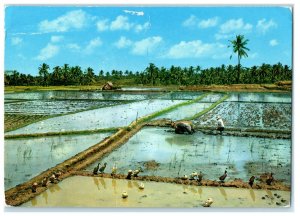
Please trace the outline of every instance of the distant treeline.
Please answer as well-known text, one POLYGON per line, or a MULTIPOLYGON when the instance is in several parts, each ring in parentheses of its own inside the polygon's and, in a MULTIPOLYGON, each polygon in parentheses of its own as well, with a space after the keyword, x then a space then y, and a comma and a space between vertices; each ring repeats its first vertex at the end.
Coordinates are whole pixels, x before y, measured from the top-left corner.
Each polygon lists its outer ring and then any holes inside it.
MULTIPOLYGON (((28 86, 41 85, 45 86, 76 85, 93 85, 98 83, 102 83, 109 80, 118 84, 125 84, 136 85, 140 84, 147 85, 203 85, 220 84, 218 85, 234 84, 238 84, 238 66, 227 65, 229 66, 222 65, 219 67, 214 67, 203 69, 199 66, 195 67, 191 66, 187 67, 172 66, 169 68, 161 67, 159 68, 152 63, 143 71, 138 72, 113 70, 109 72, 105 72, 101 70, 96 74, 94 70, 90 67, 83 71, 79 66, 70 66, 66 64, 54 67, 51 72, 49 65, 44 63, 38 68, 39 72, 39 76, 35 76, 23 74, 16 71, 6 71, 4 79, 5 85, 18 86, 28 86)), ((249 68, 241 66, 240 71, 239 84, 262 84, 273 83, 284 80, 292 80, 292 70, 289 66, 278 63, 273 65, 267 64, 263 64, 260 66, 254 66, 249 68)))

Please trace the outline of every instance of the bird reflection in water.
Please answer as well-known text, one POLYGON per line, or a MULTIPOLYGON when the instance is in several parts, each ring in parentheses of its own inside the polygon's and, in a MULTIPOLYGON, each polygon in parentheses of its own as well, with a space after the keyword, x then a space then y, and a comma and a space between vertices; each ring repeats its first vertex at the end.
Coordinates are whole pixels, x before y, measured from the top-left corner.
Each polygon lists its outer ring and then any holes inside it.
POLYGON ((251 189, 249 190, 250 194, 250 195, 252 199, 254 203, 255 201, 255 194, 253 189, 251 189))
POLYGON ((36 206, 37 204, 37 200, 35 196, 32 200, 31 198, 31 202, 32 206, 36 206))
POLYGON ((132 188, 133 186, 131 180, 130 182, 129 180, 127 184, 128 188, 132 188))
POLYGON ((116 189, 117 185, 117 183, 115 179, 112 179, 112 186, 114 190, 115 195, 117 193, 116 189))
POLYGON ((227 195, 225 190, 223 190, 225 189, 220 187, 219 190, 222 195, 225 199, 226 201, 227 199, 227 195))
POLYGON ((99 178, 99 180, 104 189, 106 189, 106 184, 103 178, 99 178))
POLYGON ((95 177, 93 177, 94 184, 97 186, 98 190, 100 190, 98 179, 95 177))
POLYGON ((45 203, 48 204, 48 194, 47 189, 46 191, 42 193, 42 197, 45 199, 45 203))
POLYGON ((201 198, 202 196, 202 189, 200 188, 198 188, 198 193, 200 196, 201 198))

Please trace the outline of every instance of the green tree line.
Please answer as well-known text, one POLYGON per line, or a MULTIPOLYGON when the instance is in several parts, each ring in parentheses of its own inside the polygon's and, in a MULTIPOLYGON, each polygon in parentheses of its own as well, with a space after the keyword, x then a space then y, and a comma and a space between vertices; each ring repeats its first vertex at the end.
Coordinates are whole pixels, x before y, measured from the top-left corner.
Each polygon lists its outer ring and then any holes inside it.
POLYGON ((261 66, 243 67, 239 64, 235 66, 229 65, 228 66, 222 65, 218 67, 212 67, 203 69, 199 66, 195 67, 191 66, 189 67, 171 66, 170 68, 158 67, 153 63, 149 64, 144 71, 139 71, 135 72, 129 71, 113 70, 109 72, 105 72, 101 70, 97 73, 90 67, 84 70, 78 66, 69 66, 67 63, 62 66, 55 66, 50 72, 50 66, 44 63, 38 67, 39 75, 35 76, 22 74, 15 70, 14 71, 6 72, 4 77, 5 85, 20 86, 43 85, 43 86, 78 85, 92 85, 109 81, 119 83, 120 80, 129 80, 128 84, 135 85, 141 84, 146 85, 206 85, 217 84, 221 85, 232 84, 261 84, 274 83, 278 81, 288 80, 292 80, 292 70, 289 66, 278 63, 273 65, 267 64, 262 64, 261 66))

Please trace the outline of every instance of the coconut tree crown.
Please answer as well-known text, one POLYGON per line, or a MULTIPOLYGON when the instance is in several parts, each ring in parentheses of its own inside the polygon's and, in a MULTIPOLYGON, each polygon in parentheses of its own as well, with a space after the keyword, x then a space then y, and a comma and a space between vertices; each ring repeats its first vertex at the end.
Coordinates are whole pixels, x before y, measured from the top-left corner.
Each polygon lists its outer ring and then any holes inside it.
MULTIPOLYGON (((240 61, 242 57, 248 57, 248 55, 246 51, 250 51, 250 49, 245 46, 248 44, 249 40, 244 38, 244 35, 237 35, 235 39, 236 40, 229 40, 230 44, 228 47, 232 47, 234 53, 237 53, 238 57, 238 73, 237 82, 239 82, 240 74, 240 61)), ((231 60, 232 56, 232 54, 230 57, 231 60)))

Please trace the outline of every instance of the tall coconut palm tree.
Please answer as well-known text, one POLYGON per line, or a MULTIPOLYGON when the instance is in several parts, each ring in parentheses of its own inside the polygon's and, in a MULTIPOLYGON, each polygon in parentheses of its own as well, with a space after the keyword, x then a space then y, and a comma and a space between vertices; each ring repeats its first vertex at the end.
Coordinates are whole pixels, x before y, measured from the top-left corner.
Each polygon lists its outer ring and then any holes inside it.
MULTIPOLYGON (((249 41, 248 39, 244 39, 244 35, 237 35, 235 39, 236 40, 231 40, 228 42, 232 43, 227 47, 232 47, 234 53, 237 53, 238 57, 238 68, 237 83, 239 83, 240 79, 240 69, 241 67, 240 62, 242 57, 248 57, 247 51, 245 50, 250 51, 250 49, 246 47, 246 46, 249 41)), ((230 57, 231 60, 232 56, 232 54, 230 57)))

